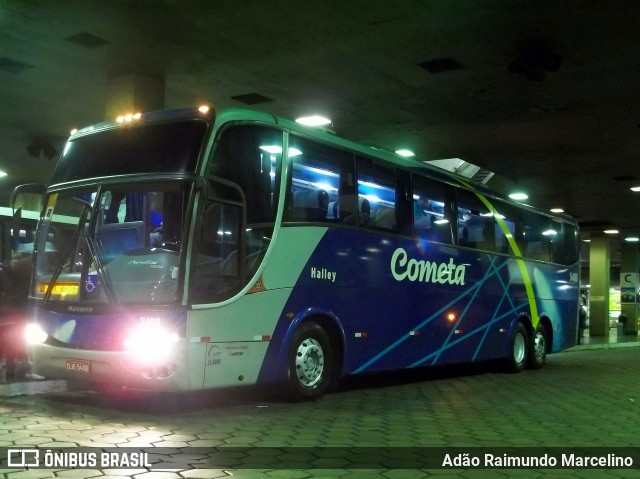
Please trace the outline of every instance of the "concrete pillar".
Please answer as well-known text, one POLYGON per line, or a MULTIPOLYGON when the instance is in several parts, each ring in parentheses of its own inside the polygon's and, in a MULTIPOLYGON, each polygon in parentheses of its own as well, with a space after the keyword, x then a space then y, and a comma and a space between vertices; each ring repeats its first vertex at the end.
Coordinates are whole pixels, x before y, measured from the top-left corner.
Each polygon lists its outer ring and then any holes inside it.
POLYGON ((640 251, 637 243, 633 243, 623 242, 622 247, 620 282, 621 292, 621 314, 627 317, 627 321, 624 327, 624 335, 638 335, 638 306, 637 302, 638 282, 638 278, 640 270, 640 251))
POLYGON ((589 264, 590 271, 589 274, 590 289, 589 308, 589 336, 609 336, 609 300, 610 278, 610 243, 609 239, 605 237, 596 236, 591 239, 590 245, 589 264))
POLYGON ((137 74, 127 74, 108 78, 108 84, 105 110, 106 120, 113 120, 121 115, 129 113, 145 112, 162 109, 165 105, 165 83, 163 79, 137 74))

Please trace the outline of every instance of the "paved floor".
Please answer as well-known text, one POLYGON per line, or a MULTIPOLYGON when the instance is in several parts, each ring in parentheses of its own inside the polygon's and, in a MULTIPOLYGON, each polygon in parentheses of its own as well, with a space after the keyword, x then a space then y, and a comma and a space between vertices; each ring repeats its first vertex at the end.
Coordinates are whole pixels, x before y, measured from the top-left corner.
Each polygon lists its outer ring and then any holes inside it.
POLYGON ((54 469, 0 469, 0 476, 9 479, 61 477, 75 478, 110 477, 134 477, 140 479, 165 479, 197 477, 248 478, 318 478, 341 477, 347 479, 460 478, 640 478, 640 433, 640 384, 638 372, 640 349, 621 344, 640 346, 639 341, 611 343, 591 338, 588 344, 549 357, 545 369, 513 375, 498 373, 492 365, 357 377, 346 382, 340 391, 310 403, 286 403, 276 401, 264 391, 253 389, 218 390, 204 394, 152 396, 125 391, 107 396, 85 391, 63 391, 44 394, 0 397, 0 447, 36 447, 47 449, 87 447, 156 448, 166 460, 176 462, 165 470, 61 467, 54 469), (477 453, 479 448, 509 448, 507 454, 520 450, 536 453, 531 447, 558 447, 565 451, 583 451, 575 448, 619 448, 620 454, 634 454, 636 468, 598 469, 567 468, 485 469, 474 467, 436 467, 432 461, 412 462, 417 454, 434 454, 439 466, 444 453, 477 453), (216 456, 216 468, 188 467, 186 463, 201 464, 207 453, 223 446, 239 448, 224 456, 216 456), (258 453, 252 470, 238 465, 247 453, 258 453), (284 467, 274 467, 274 457, 284 454, 284 467))

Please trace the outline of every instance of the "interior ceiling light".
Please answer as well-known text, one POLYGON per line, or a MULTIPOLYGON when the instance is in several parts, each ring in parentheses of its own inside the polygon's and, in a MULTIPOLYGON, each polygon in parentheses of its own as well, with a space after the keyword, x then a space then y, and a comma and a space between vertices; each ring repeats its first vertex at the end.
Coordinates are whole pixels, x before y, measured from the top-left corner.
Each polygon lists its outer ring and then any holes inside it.
POLYGON ((331 124, 331 120, 325 117, 318 115, 310 115, 312 116, 301 117, 296 119, 295 121, 300 124, 307 126, 323 126, 331 124))
POLYGON ((394 152, 400 156, 405 157, 411 157, 415 156, 415 153, 413 151, 406 149, 399 149, 394 152))
POLYGON ((5 171, 0 170, 0 178, 5 177, 8 175, 5 171))
POLYGON ((609 229, 602 231, 606 234, 612 234, 610 235, 618 234, 619 232, 619 230, 615 229, 609 229))
POLYGON ((561 208, 552 208, 549 210, 553 213, 564 213, 564 210, 561 208))
POLYGON ((527 199, 528 199, 528 195, 522 192, 515 192, 511 194, 509 194, 509 196, 510 198, 516 201, 523 201, 527 199))
POLYGON ((628 237, 624 239, 626 240, 624 241, 631 242, 639 242, 640 240, 640 238, 638 237, 628 237))
POLYGON ((640 192, 640 186, 633 186, 635 187, 631 187, 630 189, 635 192, 640 192))

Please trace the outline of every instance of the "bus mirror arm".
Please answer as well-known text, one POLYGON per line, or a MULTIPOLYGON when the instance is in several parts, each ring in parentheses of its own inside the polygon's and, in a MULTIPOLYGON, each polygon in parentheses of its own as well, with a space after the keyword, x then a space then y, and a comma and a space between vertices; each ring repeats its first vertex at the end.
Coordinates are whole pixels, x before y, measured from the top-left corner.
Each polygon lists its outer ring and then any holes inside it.
POLYGON ((195 184, 196 188, 200 190, 203 198, 207 198, 208 196, 209 185, 206 179, 202 177, 198 176, 195 180, 195 184))

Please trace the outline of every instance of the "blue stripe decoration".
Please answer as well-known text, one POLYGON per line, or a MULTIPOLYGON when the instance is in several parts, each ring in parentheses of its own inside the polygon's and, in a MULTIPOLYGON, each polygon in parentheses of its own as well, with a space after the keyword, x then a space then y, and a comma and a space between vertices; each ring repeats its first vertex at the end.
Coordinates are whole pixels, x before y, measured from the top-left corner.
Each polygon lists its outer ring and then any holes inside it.
MULTIPOLYGON (((444 344, 442 347, 409 366, 410 367, 416 367, 423 364, 435 355, 439 356, 443 352, 483 330, 487 330, 494 324, 509 316, 514 314, 528 306, 528 303, 524 303, 519 306, 496 317, 491 322, 479 327, 448 344, 444 344)), ((435 359, 431 364, 435 365, 435 359)))
MULTIPOLYGON (((487 255, 490 265, 485 275, 472 286, 466 290, 457 297, 434 313, 409 331, 401 336, 394 342, 352 372, 357 374, 364 371, 373 364, 392 351, 405 341, 412 337, 410 331, 419 330, 440 316, 448 310, 454 305, 468 298, 470 303, 474 301, 477 297, 472 295, 483 286, 485 282, 497 275, 504 268, 509 265, 510 261, 506 261, 496 267, 495 264, 496 258, 487 255)), ((453 345, 459 343, 461 338, 447 346, 448 339, 440 349, 429 355, 439 354, 453 345)), ((479 328, 475 332, 482 330, 489 327, 490 323, 479 328)), ((457 321, 456 326, 462 320, 463 314, 457 321)), ((409 367, 412 367, 423 362, 422 360, 409 367)), ((470 337, 470 333, 462 337, 464 338, 470 337)), ((529 303, 525 303, 522 307, 526 307, 529 303)), ((496 321, 505 317, 503 315, 496 321)), ((469 306, 466 306, 465 313, 469 306)))

